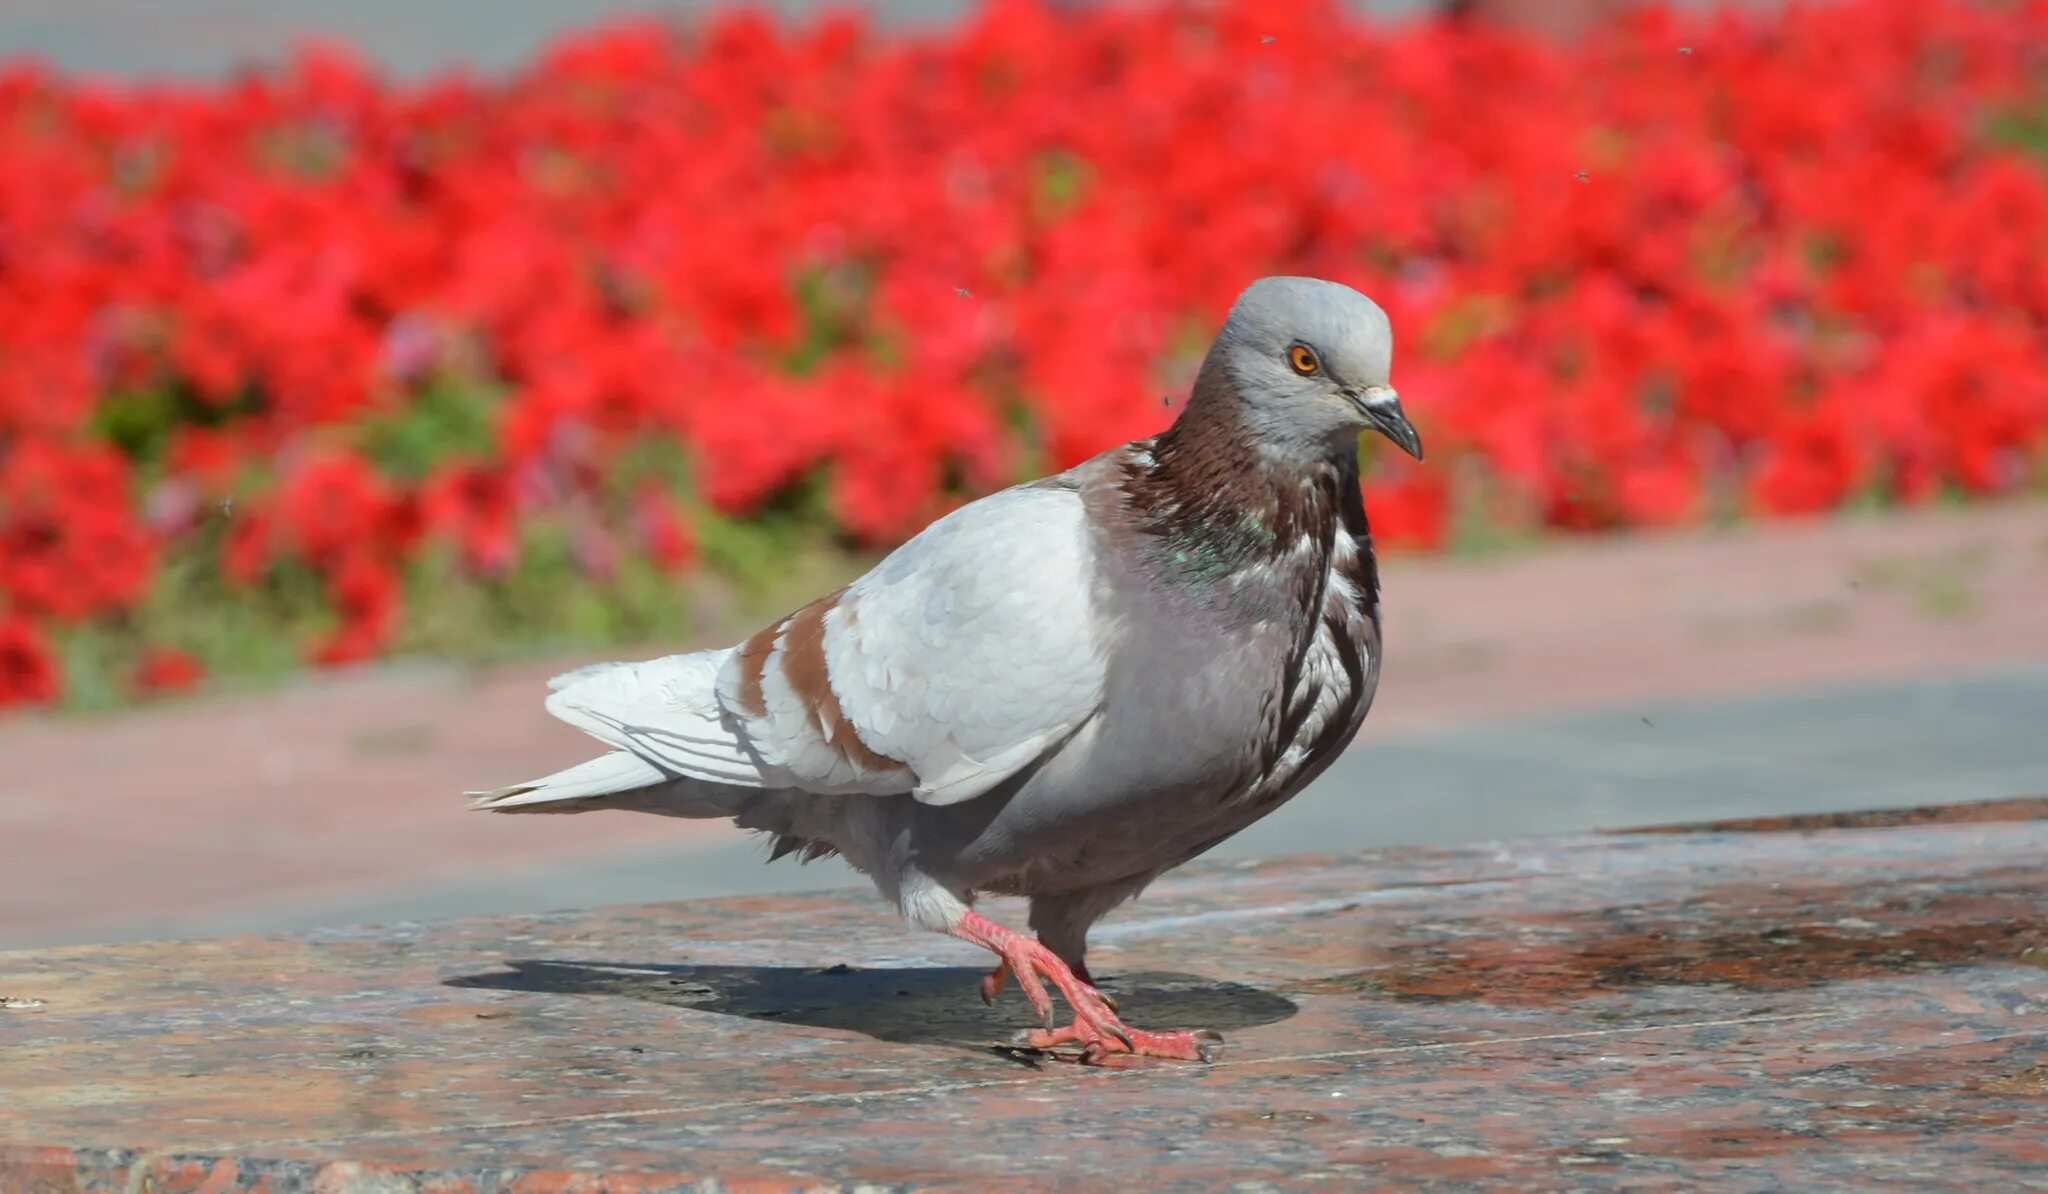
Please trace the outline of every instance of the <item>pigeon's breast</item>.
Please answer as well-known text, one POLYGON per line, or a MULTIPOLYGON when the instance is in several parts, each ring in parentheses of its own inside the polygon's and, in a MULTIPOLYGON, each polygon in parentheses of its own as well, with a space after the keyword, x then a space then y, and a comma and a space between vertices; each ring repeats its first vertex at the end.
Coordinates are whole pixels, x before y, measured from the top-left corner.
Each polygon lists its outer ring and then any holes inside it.
POLYGON ((1105 666, 1101 701, 1093 716, 1010 785, 953 807, 909 809, 912 849, 922 870, 974 889, 1032 894, 1068 891, 1157 873, 1194 857, 1279 806, 1321 771, 1357 730, 1377 675, 1376 579, 1362 514, 1354 515, 1357 482, 1346 473, 1283 515, 1205 517, 1195 529, 1127 518, 1097 474, 1117 460, 1114 454, 1070 474, 1091 511, 1090 608, 1105 666))
POLYGON ((944 871, 970 887, 1024 894, 1070 890, 1176 865, 1269 811, 1244 800, 1267 776, 1278 689, 1283 684, 1296 631, 1282 621, 1230 623, 1203 606, 1154 606, 1145 617, 1113 617, 1112 661, 1101 711, 1010 792, 946 809, 917 808, 919 853, 945 859, 944 871))

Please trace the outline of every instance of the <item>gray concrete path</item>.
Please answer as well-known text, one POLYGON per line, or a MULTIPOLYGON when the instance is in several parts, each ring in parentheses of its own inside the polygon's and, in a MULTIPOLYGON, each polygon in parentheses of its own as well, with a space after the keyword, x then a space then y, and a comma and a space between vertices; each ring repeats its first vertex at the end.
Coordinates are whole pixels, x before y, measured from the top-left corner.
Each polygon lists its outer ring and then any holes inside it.
MULTIPOLYGON (((1684 822, 1898 807, 2048 794, 2048 664, 1901 682, 1825 688, 1767 697, 1707 702, 1632 702, 1606 711, 1563 717, 1496 718, 1445 730, 1367 736, 1308 792, 1213 853, 1216 858, 1349 851, 1409 843, 1442 843, 1684 822)), ((179 927, 211 932, 418 919, 866 885, 839 861, 765 864, 762 845, 736 832, 668 847, 641 848, 484 876, 394 896, 243 911, 179 927)), ((650 820, 650 838, 666 823, 650 820)))

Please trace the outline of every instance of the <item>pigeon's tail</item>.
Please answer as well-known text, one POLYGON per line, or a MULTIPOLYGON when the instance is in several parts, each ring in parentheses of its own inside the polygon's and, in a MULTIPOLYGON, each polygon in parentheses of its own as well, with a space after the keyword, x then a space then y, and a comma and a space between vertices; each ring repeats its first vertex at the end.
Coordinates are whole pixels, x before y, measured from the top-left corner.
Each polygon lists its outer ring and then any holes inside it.
POLYGON ((749 791, 672 777, 626 751, 616 751, 548 776, 487 792, 467 792, 472 810, 508 813, 575 813, 605 809, 631 809, 694 818, 735 816, 749 791))
POLYGON ((486 792, 468 793, 473 809, 507 812, 583 811, 579 809, 546 807, 635 790, 664 782, 667 778, 650 764, 625 751, 615 751, 548 776, 486 792))
POLYGON ((638 663, 606 663, 578 669, 550 680, 549 712, 614 748, 610 753, 547 776, 487 792, 468 792, 471 809, 512 813, 569 813, 609 809, 631 809, 691 818, 733 817, 750 794, 759 794, 763 778, 759 767, 725 724, 715 693, 720 665, 731 652, 727 650, 674 656, 638 663))

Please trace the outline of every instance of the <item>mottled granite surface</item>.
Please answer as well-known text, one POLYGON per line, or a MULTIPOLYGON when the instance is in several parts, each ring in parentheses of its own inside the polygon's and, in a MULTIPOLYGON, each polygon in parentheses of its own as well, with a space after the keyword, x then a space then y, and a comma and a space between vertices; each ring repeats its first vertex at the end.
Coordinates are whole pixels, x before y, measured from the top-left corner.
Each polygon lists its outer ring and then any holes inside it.
POLYGON ((988 962, 968 946, 903 931, 865 897, 745 899, 189 943, 138 943, 0 955, 0 1190, 625 1190, 877 1187, 1202 1189, 1234 1183, 1328 1190, 1486 1183, 1545 1188, 2048 1188, 2048 800, 1992 806, 1555 839, 1185 871, 1101 929, 1095 968, 1137 1026, 1219 1028, 1230 1042, 1221 1063, 1089 1069, 1000 1047, 1029 1014, 1015 993, 984 1009, 973 989, 988 962))

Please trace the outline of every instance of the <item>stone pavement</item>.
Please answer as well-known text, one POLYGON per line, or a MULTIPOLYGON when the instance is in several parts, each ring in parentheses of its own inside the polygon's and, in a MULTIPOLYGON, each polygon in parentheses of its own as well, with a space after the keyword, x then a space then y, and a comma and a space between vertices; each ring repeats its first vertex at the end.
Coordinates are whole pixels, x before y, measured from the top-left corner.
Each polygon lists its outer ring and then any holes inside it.
POLYGON ((0 956, 0 1189, 204 1191, 864 1189, 1372 1189, 1417 1185, 1587 1189, 2048 1188, 2048 800, 1887 815, 1776 819, 1688 831, 1584 836, 1189 868, 1102 928, 1093 962, 1134 1024, 1214 1026, 1230 1039, 1219 1064, 1085 1068, 1001 1044, 1029 1015, 1014 994, 985 1009, 973 991, 988 959, 958 941, 904 932, 862 899, 822 896, 745 899, 187 944, 93 946, 0 956))
MULTIPOLYGON (((1445 840, 1672 820, 2048 792, 2048 598, 2048 507, 2037 503, 1703 533, 1574 542, 1492 559, 1397 561, 1387 571, 1389 658, 1379 697, 1359 744, 1317 788, 1228 846, 1241 853, 1445 840)), ((354 919, 503 911, 847 883, 830 865, 759 867, 759 848, 724 827, 618 814, 535 820, 466 814, 456 793, 546 772, 585 756, 590 745, 541 711, 543 664, 474 675, 446 667, 408 666, 316 679, 264 696, 203 698, 110 717, 0 721, 0 946, 340 923, 354 919)))

